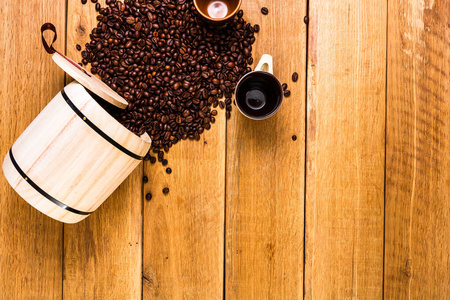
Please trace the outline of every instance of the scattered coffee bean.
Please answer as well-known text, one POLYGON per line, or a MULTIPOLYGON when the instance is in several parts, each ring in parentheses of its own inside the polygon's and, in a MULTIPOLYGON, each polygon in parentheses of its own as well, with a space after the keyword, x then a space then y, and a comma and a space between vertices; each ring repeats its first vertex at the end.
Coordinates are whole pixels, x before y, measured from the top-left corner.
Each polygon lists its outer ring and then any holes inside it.
POLYGON ((97 3, 99 1, 97 0, 91 0, 92 3, 97 3))
POLYGON ((254 26, 254 32, 257 33, 260 31, 260 25, 256 24, 254 26))
POLYGON ((298 73, 296 72, 295 71, 292 75, 292 80, 293 82, 297 82, 297 81, 299 77, 298 73))
POLYGON ((157 163, 156 162, 156 158, 154 157, 150 157, 150 162, 153 164, 157 163))
POLYGON ((96 3, 95 7, 96 11, 100 11, 101 7, 100 3, 96 3))
POLYGON ((167 159, 163 159, 162 161, 162 165, 165 166, 168 164, 168 160, 167 159))
POLYGON ((309 23, 309 18, 310 17, 306 16, 304 18, 304 23, 307 24, 309 23))
POLYGON ((287 97, 289 97, 291 93, 290 90, 285 90, 284 92, 284 96, 287 97))
MULTIPOLYGON (((226 27, 218 29, 205 26, 195 9, 193 1, 177 0, 147 1, 126 0, 122 1, 106 0, 106 7, 101 7, 97 18, 98 24, 89 35, 91 39, 82 53, 82 64, 91 64, 91 71, 115 91, 129 102, 129 106, 124 110, 114 110, 110 113, 129 130, 139 135, 147 132, 152 140, 152 150, 157 149, 163 154, 179 141, 189 139, 200 140, 200 135, 206 130, 210 129, 215 120, 211 112, 211 106, 217 107, 220 99, 229 94, 230 104, 221 103, 221 107, 225 109, 227 118, 231 116, 231 97, 237 83, 241 77, 252 70, 247 64, 252 61, 252 46, 255 41, 255 28, 245 21, 241 11, 226 27)), ((163 156, 149 160, 164 162, 163 156)))
POLYGON ((287 83, 283 83, 282 85, 282 89, 284 92, 287 88, 287 83))
POLYGON ((292 138, 293 141, 296 141, 297 140, 297 136, 295 135, 293 135, 292 138))
POLYGON ((145 197, 146 199, 146 200, 150 201, 152 198, 152 194, 151 193, 147 193, 145 197))
POLYGON ((261 10, 261 11, 263 15, 267 15, 269 11, 267 7, 263 7, 261 10))
POLYGON ((81 0, 81 2, 83 5, 87 3, 87 0, 81 0))
POLYGON ((82 48, 81 47, 78 43, 76 46, 76 49, 79 51, 81 51, 82 48))
POLYGON ((145 176, 143 178, 143 183, 148 183, 148 178, 149 177, 145 176))
POLYGON ((171 174, 172 173, 172 169, 171 168, 167 168, 166 171, 167 174, 171 174))
POLYGON ((166 196, 168 194, 170 190, 168 189, 170 188, 165 187, 163 190, 163 192, 166 196))

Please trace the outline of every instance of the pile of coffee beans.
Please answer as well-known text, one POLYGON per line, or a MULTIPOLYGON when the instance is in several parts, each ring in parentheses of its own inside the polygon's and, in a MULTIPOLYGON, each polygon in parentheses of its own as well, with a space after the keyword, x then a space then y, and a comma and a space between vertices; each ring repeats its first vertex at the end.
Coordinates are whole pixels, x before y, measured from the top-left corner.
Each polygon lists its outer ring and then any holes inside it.
MULTIPOLYGON (((107 7, 99 8, 98 23, 90 35, 90 41, 82 52, 82 61, 84 65, 90 64, 92 73, 97 74, 109 86, 128 101, 129 105, 124 111, 116 111, 112 114, 126 127, 140 136, 147 131, 152 140, 152 149, 159 161, 164 162, 164 152, 179 141, 189 139, 199 140, 202 133, 210 128, 218 113, 215 107, 226 108, 226 117, 230 118, 232 93, 240 78, 252 70, 248 65, 252 63, 252 45, 255 41, 255 33, 260 30, 258 25, 252 26, 243 19, 243 10, 239 11, 236 16, 226 27, 218 28, 210 27, 202 22, 191 0, 106 0, 107 7)), ((147 160, 156 161, 155 157, 147 155, 147 160)))

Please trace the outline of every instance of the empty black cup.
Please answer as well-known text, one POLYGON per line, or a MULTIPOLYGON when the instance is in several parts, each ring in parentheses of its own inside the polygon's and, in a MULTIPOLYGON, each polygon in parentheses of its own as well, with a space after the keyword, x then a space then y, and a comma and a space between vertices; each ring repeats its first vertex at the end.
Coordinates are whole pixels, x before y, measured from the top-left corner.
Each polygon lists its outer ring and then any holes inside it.
POLYGON ((273 60, 271 55, 264 54, 254 71, 247 74, 241 78, 236 87, 235 94, 236 105, 241 113, 250 119, 259 120, 267 119, 268 118, 275 114, 282 104, 283 94, 281 83, 273 74, 273 60))

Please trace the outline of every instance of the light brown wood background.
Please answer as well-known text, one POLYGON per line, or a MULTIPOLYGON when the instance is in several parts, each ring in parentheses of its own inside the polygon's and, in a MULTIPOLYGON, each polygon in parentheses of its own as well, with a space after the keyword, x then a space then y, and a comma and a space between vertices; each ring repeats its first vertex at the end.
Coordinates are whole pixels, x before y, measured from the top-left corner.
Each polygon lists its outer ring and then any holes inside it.
MULTIPOLYGON (((243 7, 247 21, 262 25, 254 49, 255 63, 263 53, 273 54, 275 73, 282 82, 287 82, 292 93, 275 117, 263 122, 249 121, 234 111, 229 121, 221 111, 213 127, 197 142, 181 142, 167 154, 173 174, 167 175, 160 164, 145 163, 131 175, 97 212, 77 225, 63 225, 41 214, 19 198, 0 175, 0 299, 381 299, 450 299, 450 289, 450 141, 449 67, 450 57, 450 0, 361 1, 353 0, 243 0, 243 7), (289 78, 295 70, 301 78, 294 84, 289 78), (264 17, 259 10, 265 5, 270 14, 264 17), (172 190, 166 197, 160 192, 167 186, 172 190), (154 194, 151 201, 143 200, 147 192, 154 194), (149 184, 142 184, 142 175, 148 175, 149 184), (307 14, 310 20, 308 27, 302 20, 307 14)), ((39 30, 42 24, 51 21, 60 32, 56 47, 78 61, 80 54, 74 47, 89 40, 88 34, 96 23, 94 5, 81 5, 81 1, 4 0, 0 6, 0 154, 3 159, 14 141, 52 97, 70 81, 42 49, 39 30)))

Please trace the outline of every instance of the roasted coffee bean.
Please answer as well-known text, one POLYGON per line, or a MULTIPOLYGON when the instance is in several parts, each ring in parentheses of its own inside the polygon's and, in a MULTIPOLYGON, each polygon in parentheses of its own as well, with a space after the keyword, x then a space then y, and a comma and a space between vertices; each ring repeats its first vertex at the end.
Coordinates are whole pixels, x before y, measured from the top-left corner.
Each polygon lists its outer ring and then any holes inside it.
POLYGON ((81 0, 81 2, 83 5, 87 3, 87 0, 81 0))
POLYGON ((293 135, 292 138, 293 141, 296 141, 297 140, 297 136, 295 135, 293 135))
POLYGON ((76 46, 76 49, 79 51, 81 51, 82 48, 81 47, 78 43, 76 46))
POLYGON ((143 183, 148 183, 148 178, 149 177, 145 176, 143 178, 143 183))
POLYGON ((304 18, 304 23, 307 24, 309 23, 309 18, 310 17, 306 16, 304 18))
POLYGON ((284 92, 284 96, 287 97, 289 97, 291 93, 290 90, 285 90, 284 92))
POLYGON ((261 10, 261 11, 263 15, 267 15, 269 11, 267 7, 263 7, 261 10))
POLYGON ((287 83, 283 83, 282 85, 282 89, 284 92, 287 88, 287 83))
POLYGON ((255 24, 253 28, 254 28, 254 32, 257 33, 260 31, 260 25, 256 24, 255 24))
POLYGON ((162 161, 162 165, 165 166, 168 164, 168 160, 167 159, 163 159, 162 161))
POLYGON ((146 200, 150 201, 152 198, 152 194, 151 193, 147 193, 145 197, 146 199, 146 200))
POLYGON ((171 174, 172 173, 172 169, 171 168, 167 168, 166 171, 167 174, 171 174))
POLYGON ((167 195, 169 192, 170 191, 169 188, 165 187, 166 188, 163 188, 162 192, 163 190, 163 194, 167 195))
POLYGON ((123 1, 107 0, 106 7, 98 7, 97 25, 90 34, 90 42, 85 45, 85 51, 81 52, 83 65, 91 63, 91 72, 96 74, 110 87, 129 102, 125 110, 112 110, 111 114, 128 129, 139 135, 147 132, 152 141, 152 151, 158 155, 147 159, 152 163, 159 161, 165 163, 164 152, 181 140, 190 139, 199 140, 202 133, 210 129, 215 120, 212 108, 219 106, 226 110, 226 118, 231 116, 231 95, 238 81, 252 69, 248 65, 253 63, 252 52, 252 45, 255 41, 254 32, 260 31, 259 26, 252 26, 243 19, 244 11, 239 11, 236 17, 223 28, 218 29, 205 26, 195 9, 193 1, 177 0, 163 0, 145 1, 127 0, 123 1), (230 101, 218 101, 223 98, 230 98, 230 101))
POLYGON ((297 81, 299 77, 298 73, 296 72, 295 71, 292 75, 292 80, 293 82, 297 82, 297 81))
POLYGON ((91 0, 92 3, 97 3, 99 1, 97 0, 91 0))
POLYGON ((101 7, 100 3, 96 3, 95 7, 96 11, 100 11, 101 7))
POLYGON ((132 24, 134 24, 135 20, 135 18, 131 16, 127 18, 126 21, 127 23, 131 25, 132 24))

